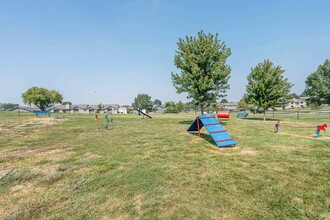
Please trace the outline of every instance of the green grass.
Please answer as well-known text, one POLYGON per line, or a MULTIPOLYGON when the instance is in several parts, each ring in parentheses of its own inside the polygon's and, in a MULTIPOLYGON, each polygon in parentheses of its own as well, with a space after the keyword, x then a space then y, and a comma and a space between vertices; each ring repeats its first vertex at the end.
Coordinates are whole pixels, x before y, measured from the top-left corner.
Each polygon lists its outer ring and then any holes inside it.
POLYGON ((0 112, 0 184, 0 219, 330 219, 330 136, 328 132, 322 134, 321 138, 315 139, 315 129, 298 129, 281 127, 278 135, 273 132, 275 120, 281 119, 283 124, 298 126, 314 126, 330 122, 328 114, 318 115, 302 114, 298 122, 295 115, 277 115, 264 122, 261 115, 251 115, 246 119, 238 119, 232 115, 230 120, 222 123, 238 144, 233 148, 217 148, 206 131, 202 129, 202 139, 185 131, 195 116, 190 114, 166 115, 155 115, 153 120, 142 119, 135 115, 114 115, 114 127, 108 130, 103 128, 100 121, 95 121, 93 115, 66 115, 65 119, 56 120, 53 114, 51 119, 43 118, 37 119, 31 114, 22 114, 20 118, 14 113, 0 112))

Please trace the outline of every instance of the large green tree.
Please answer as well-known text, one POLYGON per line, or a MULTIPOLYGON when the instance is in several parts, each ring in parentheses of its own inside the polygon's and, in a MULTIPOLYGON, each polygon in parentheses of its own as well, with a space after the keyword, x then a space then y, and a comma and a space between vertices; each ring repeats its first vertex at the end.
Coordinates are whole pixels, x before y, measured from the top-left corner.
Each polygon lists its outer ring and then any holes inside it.
POLYGON ((141 110, 144 109, 145 109, 149 112, 152 111, 153 104, 151 100, 151 97, 147 94, 138 94, 136 98, 135 98, 133 103, 132 104, 133 108, 137 109, 137 108, 141 110))
POLYGON ((305 82, 306 84, 306 88, 304 92, 309 98, 308 101, 313 104, 316 105, 326 104, 330 104, 330 60, 327 59, 322 65, 318 66, 317 70, 313 73, 310 74, 307 78, 305 82))
POLYGON ((275 66, 272 62, 265 59, 263 63, 259 63, 256 67, 252 68, 250 73, 247 78, 248 82, 246 89, 246 93, 244 96, 244 100, 249 104, 253 104, 259 109, 264 110, 264 121, 265 119, 265 111, 276 106, 280 101, 289 97, 290 90, 294 84, 289 83, 287 79, 283 77, 284 70, 282 70, 280 66, 275 66))
POLYGON ((22 94, 23 102, 26 104, 30 105, 32 104, 36 106, 42 110, 44 110, 49 106, 53 104, 60 103, 62 102, 63 98, 61 94, 57 91, 53 90, 49 90, 45 88, 33 87, 32 87, 22 94))
POLYGON ((216 102, 218 98, 223 97, 225 92, 229 89, 228 81, 230 77, 231 68, 226 63, 228 57, 231 55, 231 49, 226 47, 225 43, 218 40, 218 35, 206 34, 202 31, 199 32, 197 37, 188 36, 184 39, 179 38, 178 47, 174 59, 174 63, 177 68, 181 70, 181 74, 171 73, 173 84, 179 94, 184 92, 188 93, 187 98, 192 99, 199 107, 203 115, 203 113, 205 108, 209 107, 211 104, 216 102))

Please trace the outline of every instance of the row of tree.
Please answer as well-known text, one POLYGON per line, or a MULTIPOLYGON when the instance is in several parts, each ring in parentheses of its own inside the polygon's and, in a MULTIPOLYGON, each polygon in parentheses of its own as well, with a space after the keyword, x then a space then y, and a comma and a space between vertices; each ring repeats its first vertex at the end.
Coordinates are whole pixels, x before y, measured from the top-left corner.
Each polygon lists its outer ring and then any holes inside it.
POLYGON ((19 106, 18 104, 10 103, 0 103, 0 111, 5 111, 13 108, 19 106))
MULTIPOLYGON (((202 115, 205 109, 209 107, 220 98, 225 96, 229 86, 228 81, 230 77, 231 68, 226 63, 228 58, 231 54, 231 50, 225 44, 218 39, 218 34, 206 34, 201 31, 197 37, 188 36, 184 39, 179 38, 178 48, 174 57, 174 63, 177 68, 181 70, 180 74, 171 72, 173 85, 179 94, 185 92, 188 94, 187 98, 192 99, 195 104, 199 106, 202 115)), ((287 102, 290 97, 290 91, 293 86, 283 74, 285 71, 279 66, 274 65, 271 61, 267 59, 253 67, 247 78, 246 92, 243 96, 243 101, 265 111, 287 102)), ((326 60, 323 65, 320 65, 316 71, 308 76, 306 80, 306 88, 304 92, 309 98, 309 102, 317 105, 326 104, 330 104, 330 61, 326 60)))

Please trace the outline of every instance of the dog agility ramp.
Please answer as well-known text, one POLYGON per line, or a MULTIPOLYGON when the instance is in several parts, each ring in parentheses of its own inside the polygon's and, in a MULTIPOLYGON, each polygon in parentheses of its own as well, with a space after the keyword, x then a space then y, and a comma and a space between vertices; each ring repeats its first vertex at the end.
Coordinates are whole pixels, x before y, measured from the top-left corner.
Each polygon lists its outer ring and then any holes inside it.
POLYGON ((213 114, 208 114, 204 115, 199 115, 192 123, 188 128, 187 130, 188 132, 193 131, 200 131, 201 127, 205 127, 218 147, 223 147, 234 146, 237 144, 236 143, 233 139, 219 122, 213 114))

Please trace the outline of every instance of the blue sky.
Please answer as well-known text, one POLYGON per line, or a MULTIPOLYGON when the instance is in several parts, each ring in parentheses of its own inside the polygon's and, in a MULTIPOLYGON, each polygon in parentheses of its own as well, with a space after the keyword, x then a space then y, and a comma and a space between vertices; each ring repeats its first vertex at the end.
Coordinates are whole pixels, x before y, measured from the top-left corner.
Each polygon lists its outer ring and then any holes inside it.
POLYGON ((164 101, 187 101, 186 94, 177 94, 172 84, 170 72, 179 72, 175 67, 173 61, 178 39, 187 36, 195 36, 200 29, 207 33, 219 33, 219 38, 233 51, 227 62, 232 67, 230 83, 231 88, 228 92, 227 100, 236 101, 240 99, 245 90, 246 78, 252 68, 265 59, 269 59, 276 65, 282 66, 289 81, 295 85, 291 91, 299 94, 303 91, 305 78, 326 60, 330 58, 330 1, 282 0, 273 1, 255 0, 212 1, 182 0, 91 1, 83 0, 31 1, 3 0, 0 5, 0 102, 22 103, 21 94, 31 86, 44 87, 60 91, 66 100, 76 103, 108 103, 131 104, 138 93, 147 93, 154 99, 164 101))

